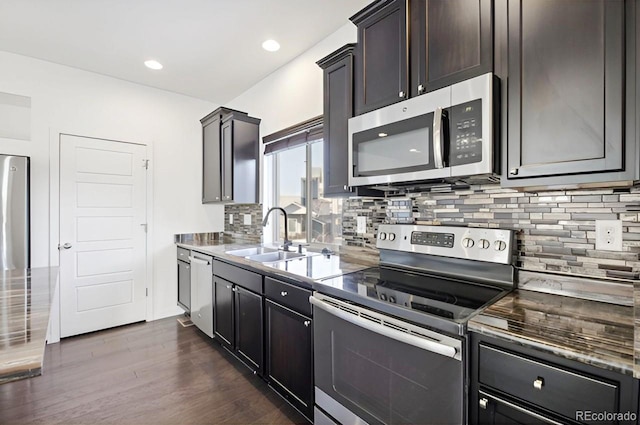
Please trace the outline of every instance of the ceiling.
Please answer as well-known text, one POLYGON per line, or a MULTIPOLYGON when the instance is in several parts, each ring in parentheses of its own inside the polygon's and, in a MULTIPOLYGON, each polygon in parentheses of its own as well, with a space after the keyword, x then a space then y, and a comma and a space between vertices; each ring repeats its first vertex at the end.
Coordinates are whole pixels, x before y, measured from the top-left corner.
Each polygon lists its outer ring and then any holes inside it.
POLYGON ((0 0, 0 50, 45 60, 203 99, 222 104, 232 99, 348 22, 349 17, 368 4, 372 0, 0 0), (278 52, 270 53, 261 48, 262 41, 274 38, 283 46, 278 52), (146 59, 156 59, 165 66, 161 71, 151 71, 142 64, 146 59))

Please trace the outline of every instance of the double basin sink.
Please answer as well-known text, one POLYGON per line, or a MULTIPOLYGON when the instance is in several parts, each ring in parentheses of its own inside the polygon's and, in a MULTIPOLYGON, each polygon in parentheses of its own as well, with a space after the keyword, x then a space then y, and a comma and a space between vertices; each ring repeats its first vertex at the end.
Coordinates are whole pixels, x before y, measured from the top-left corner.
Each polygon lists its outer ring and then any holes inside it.
POLYGON ((256 261, 262 263, 271 263, 283 261, 287 261, 299 258, 312 256, 315 255, 319 255, 319 253, 308 252, 302 253, 291 251, 285 251, 267 247, 254 247, 250 248, 226 251, 226 254, 243 257, 249 260, 256 261))

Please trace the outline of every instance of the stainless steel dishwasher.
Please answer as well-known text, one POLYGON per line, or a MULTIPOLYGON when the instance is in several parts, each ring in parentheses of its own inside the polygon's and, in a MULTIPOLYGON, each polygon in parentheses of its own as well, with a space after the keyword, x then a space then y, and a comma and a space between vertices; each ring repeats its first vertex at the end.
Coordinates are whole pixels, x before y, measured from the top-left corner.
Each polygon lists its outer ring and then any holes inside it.
POLYGON ((189 258, 191 262, 191 319, 194 324, 209 337, 213 338, 213 298, 212 294, 213 276, 213 257, 193 251, 189 258))

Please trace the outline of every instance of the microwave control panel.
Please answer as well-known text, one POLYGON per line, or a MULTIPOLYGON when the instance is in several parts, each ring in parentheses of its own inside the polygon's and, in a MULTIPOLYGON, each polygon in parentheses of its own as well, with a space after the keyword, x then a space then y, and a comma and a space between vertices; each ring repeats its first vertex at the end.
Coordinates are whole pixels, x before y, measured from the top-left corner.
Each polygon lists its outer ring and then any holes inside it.
POLYGON ((457 105, 451 107, 449 111, 451 144, 450 148, 449 163, 452 166, 474 163, 482 161, 482 102, 480 98, 472 101, 457 105))

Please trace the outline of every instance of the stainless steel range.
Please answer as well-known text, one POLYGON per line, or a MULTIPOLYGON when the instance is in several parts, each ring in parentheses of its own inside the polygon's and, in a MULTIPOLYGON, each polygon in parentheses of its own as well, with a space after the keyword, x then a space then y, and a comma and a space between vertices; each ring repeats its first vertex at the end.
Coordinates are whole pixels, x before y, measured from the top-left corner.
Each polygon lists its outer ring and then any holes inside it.
POLYGON ((515 272, 512 264, 513 232, 508 230, 441 226, 380 225, 377 245, 380 251, 380 267, 368 269, 324 281, 322 287, 309 299, 314 307, 315 423, 361 424, 365 423, 460 424, 467 422, 467 321, 484 307, 513 289, 515 272))

